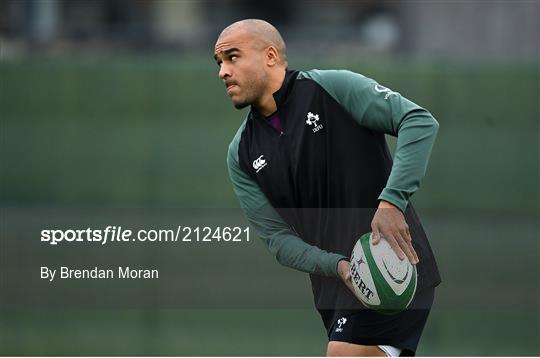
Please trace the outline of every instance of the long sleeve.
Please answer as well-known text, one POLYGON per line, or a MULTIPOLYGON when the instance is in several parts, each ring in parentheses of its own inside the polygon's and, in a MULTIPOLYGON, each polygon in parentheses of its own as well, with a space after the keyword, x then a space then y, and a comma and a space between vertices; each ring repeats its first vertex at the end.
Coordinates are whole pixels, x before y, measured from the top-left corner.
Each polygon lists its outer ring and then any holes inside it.
POLYGON ((394 156, 394 161, 389 178, 379 198, 392 203, 405 212, 410 196, 417 191, 425 174, 431 151, 439 126, 437 121, 428 111, 402 96, 398 93, 380 85, 375 81, 359 74, 344 70, 336 70, 324 71, 315 70, 301 73, 304 77, 313 79, 317 82, 339 103, 348 111, 359 124, 374 131, 385 133, 397 137, 397 144, 394 156))
POLYGON ((270 252, 280 264, 304 272, 326 276, 337 276, 337 264, 344 256, 322 250, 315 246, 309 245, 296 235, 284 221, 279 214, 272 206, 256 182, 251 179, 240 167, 238 160, 238 146, 244 123, 229 146, 227 158, 227 164, 230 178, 233 185, 233 189, 248 220, 267 247, 270 252))

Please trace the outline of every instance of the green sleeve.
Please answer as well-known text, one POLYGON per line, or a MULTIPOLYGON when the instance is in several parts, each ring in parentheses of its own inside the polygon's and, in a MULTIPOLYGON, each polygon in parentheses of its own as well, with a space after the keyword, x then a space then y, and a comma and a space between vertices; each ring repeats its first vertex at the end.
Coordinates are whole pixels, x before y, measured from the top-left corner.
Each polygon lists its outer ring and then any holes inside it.
POLYGON ((300 78, 310 78, 318 83, 340 104, 348 111, 359 124, 372 130, 398 137, 392 170, 385 187, 378 198, 390 202, 405 212, 410 196, 417 191, 425 174, 432 147, 439 127, 438 123, 428 111, 393 91, 380 85, 375 81, 362 75, 346 70, 314 70, 301 72, 300 78))
POLYGON ((324 251, 315 246, 309 245, 297 236, 283 220, 259 188, 258 184, 249 177, 240 167, 238 157, 238 147, 241 134, 245 125, 245 120, 228 148, 227 162, 230 179, 241 206, 249 222, 255 229, 258 235, 266 245, 271 254, 275 257, 280 264, 305 272, 327 276, 337 276, 337 263, 346 257, 341 255, 324 251))

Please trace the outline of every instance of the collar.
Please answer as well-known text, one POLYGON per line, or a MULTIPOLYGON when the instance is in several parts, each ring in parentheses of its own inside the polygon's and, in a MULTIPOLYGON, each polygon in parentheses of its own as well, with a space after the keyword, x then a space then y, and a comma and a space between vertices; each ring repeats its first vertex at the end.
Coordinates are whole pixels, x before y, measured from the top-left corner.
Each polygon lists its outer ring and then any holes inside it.
POLYGON ((273 94, 273 96, 277 106, 278 107, 285 102, 299 72, 295 70, 288 70, 287 68, 285 75, 284 80, 280 89, 273 94))
MULTIPOLYGON (((276 103, 278 110, 286 101, 291 90, 298 75, 299 71, 295 70, 288 70, 287 68, 285 75, 282 85, 277 91, 273 93, 273 97, 276 103)), ((252 116, 254 115, 258 117, 261 117, 260 113, 252 106, 250 111, 252 116)))

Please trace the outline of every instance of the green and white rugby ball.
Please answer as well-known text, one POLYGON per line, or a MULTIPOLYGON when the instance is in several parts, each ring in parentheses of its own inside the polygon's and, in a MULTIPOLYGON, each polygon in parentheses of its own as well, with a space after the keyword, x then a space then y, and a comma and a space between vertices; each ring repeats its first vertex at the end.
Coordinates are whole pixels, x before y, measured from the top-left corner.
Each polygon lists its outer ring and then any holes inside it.
POLYGON ((384 314, 397 314, 408 307, 415 295, 417 282, 417 273, 416 268, 407 258, 400 260, 387 241, 382 237, 377 245, 373 245, 371 232, 363 235, 357 242, 353 249, 351 257, 351 272, 353 287, 357 298, 367 307, 384 314))

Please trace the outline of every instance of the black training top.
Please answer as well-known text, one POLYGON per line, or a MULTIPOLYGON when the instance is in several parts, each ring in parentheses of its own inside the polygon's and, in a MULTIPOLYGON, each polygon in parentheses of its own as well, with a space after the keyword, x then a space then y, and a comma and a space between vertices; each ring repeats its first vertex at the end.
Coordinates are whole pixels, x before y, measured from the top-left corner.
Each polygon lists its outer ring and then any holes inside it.
MULTIPOLYGON (((371 231, 370 224, 380 199, 393 203, 403 211, 413 239, 413 246, 419 257, 417 291, 438 285, 441 280, 434 256, 418 217, 409 201, 409 197, 416 191, 424 174, 439 124, 429 112, 395 92, 364 76, 345 70, 329 71, 312 70, 308 71, 287 71, 282 86, 274 95, 283 131, 276 130, 253 107, 229 146, 227 161, 233 188, 248 219, 271 252, 281 264, 310 273, 316 307, 320 310, 350 309, 363 307, 336 275, 337 261, 349 256, 355 243, 362 234, 371 231), (385 132, 398 137, 395 159, 393 164, 384 136, 385 132)), ((324 322, 328 326, 333 318, 329 317, 324 322)))

